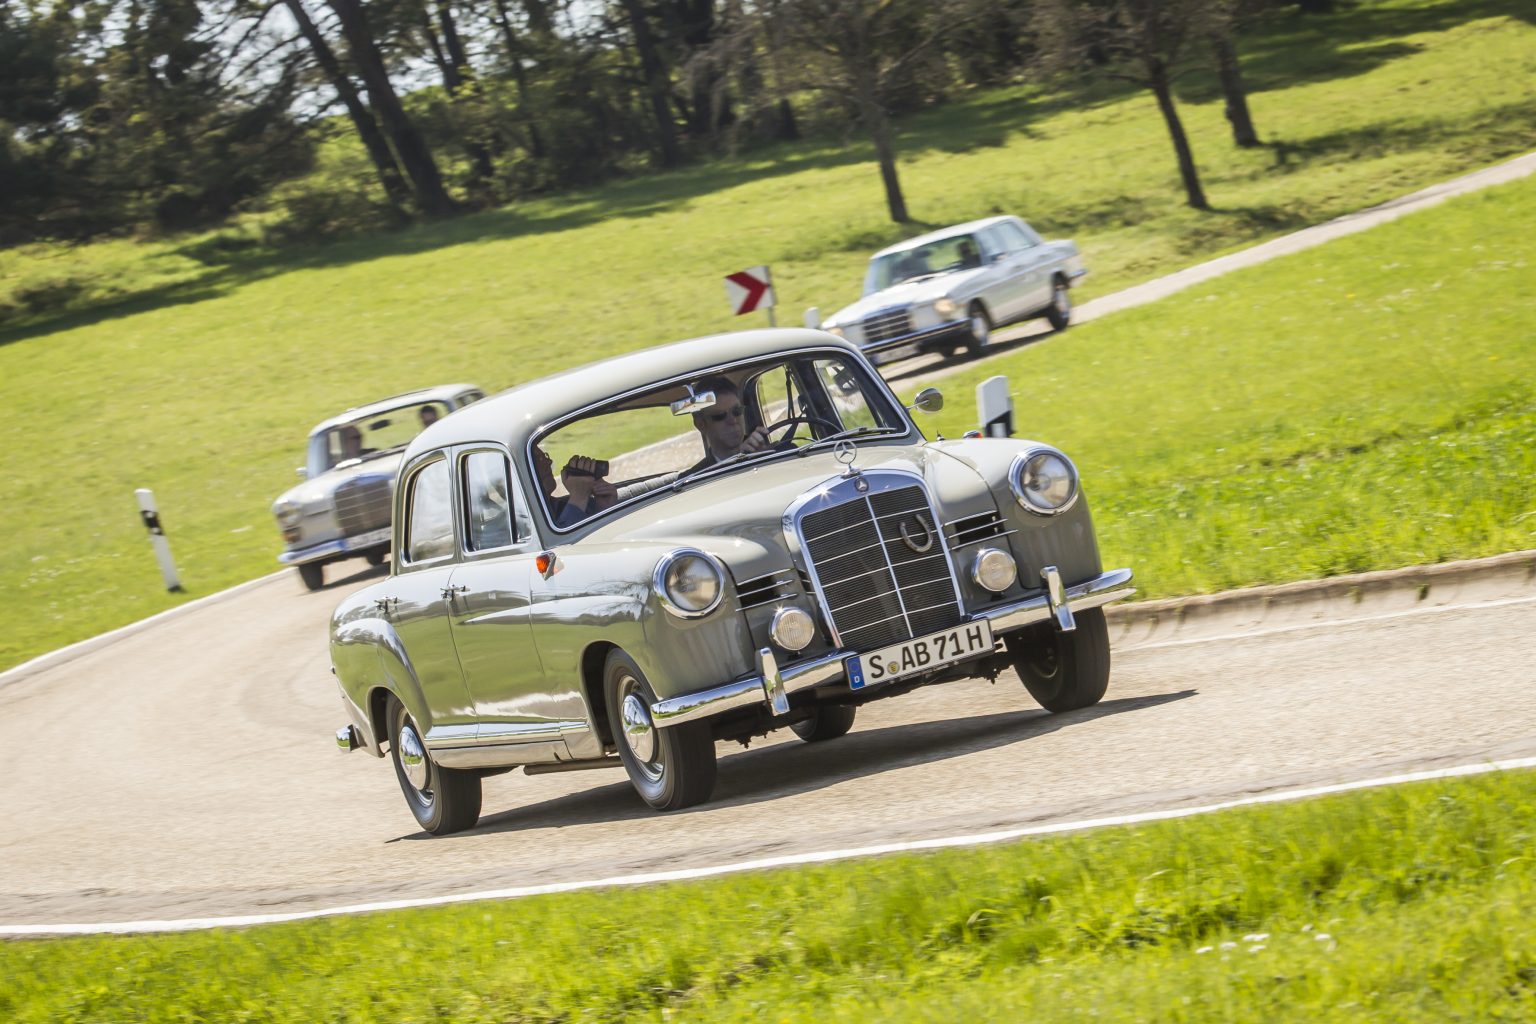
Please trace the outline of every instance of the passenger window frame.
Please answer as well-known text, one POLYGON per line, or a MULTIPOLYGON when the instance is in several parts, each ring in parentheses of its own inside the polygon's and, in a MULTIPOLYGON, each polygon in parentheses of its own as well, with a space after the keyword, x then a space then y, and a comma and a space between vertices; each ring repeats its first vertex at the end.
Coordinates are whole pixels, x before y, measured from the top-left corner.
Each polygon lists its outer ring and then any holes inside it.
POLYGON ((456 447, 454 451, 453 487, 459 502, 456 530, 458 537, 457 551, 463 561, 475 561, 523 552, 539 546, 539 540, 527 498, 509 450, 505 446, 492 442, 476 442, 456 447), (487 453, 501 456, 506 472, 512 542, 492 548, 472 549, 467 545, 471 535, 469 517, 472 511, 468 493, 468 460, 473 456, 487 453))

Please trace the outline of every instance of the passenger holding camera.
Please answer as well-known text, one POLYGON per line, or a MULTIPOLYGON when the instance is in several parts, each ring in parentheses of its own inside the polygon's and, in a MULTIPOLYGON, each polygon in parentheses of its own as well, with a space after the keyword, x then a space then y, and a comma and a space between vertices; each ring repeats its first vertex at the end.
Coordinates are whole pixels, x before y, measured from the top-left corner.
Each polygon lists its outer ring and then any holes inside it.
POLYGON ((608 463, 580 455, 572 457, 561 471, 560 482, 564 484, 567 494, 558 497, 554 496, 556 485, 552 458, 540 447, 535 446, 535 465, 540 487, 555 525, 562 528, 575 525, 587 518, 614 505, 618 497, 616 487, 605 478, 608 471, 608 463))

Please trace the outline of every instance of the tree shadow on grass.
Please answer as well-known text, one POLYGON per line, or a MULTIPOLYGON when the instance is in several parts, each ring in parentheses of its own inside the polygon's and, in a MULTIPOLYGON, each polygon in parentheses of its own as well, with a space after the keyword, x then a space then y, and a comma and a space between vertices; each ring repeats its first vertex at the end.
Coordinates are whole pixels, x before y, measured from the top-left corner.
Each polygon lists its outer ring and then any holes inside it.
MULTIPOLYGON (((777 745, 720 758, 716 794, 709 803, 671 815, 709 814, 726 808, 771 803, 868 776, 928 764, 1025 741, 1110 716, 1147 709, 1196 696, 1197 690, 1183 690, 1143 697, 1112 699, 1081 711, 1053 715, 1040 710, 973 716, 852 732, 834 743, 777 745)), ((589 790, 483 817, 477 826, 461 835, 524 831, 573 825, 651 818, 657 814, 641 802, 626 779, 589 790)), ((430 839, 425 832, 400 838, 430 839)))

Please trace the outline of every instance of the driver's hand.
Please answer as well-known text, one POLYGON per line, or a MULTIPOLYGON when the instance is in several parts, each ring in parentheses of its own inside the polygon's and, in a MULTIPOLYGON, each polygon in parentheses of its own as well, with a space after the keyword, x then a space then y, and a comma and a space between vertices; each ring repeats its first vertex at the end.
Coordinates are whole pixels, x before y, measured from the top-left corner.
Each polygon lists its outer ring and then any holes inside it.
POLYGON ((740 451, 753 453, 766 450, 769 446, 766 428, 760 426, 751 432, 744 440, 740 451))

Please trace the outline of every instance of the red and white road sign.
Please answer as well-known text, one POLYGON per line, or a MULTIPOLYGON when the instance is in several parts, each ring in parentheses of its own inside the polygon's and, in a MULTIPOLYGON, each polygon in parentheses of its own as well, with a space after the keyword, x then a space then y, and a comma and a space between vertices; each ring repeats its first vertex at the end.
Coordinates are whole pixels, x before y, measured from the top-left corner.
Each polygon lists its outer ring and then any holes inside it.
POLYGON ((776 305, 769 268, 765 266, 758 266, 728 275, 724 279, 727 296, 735 314, 739 316, 761 309, 767 309, 776 305))

